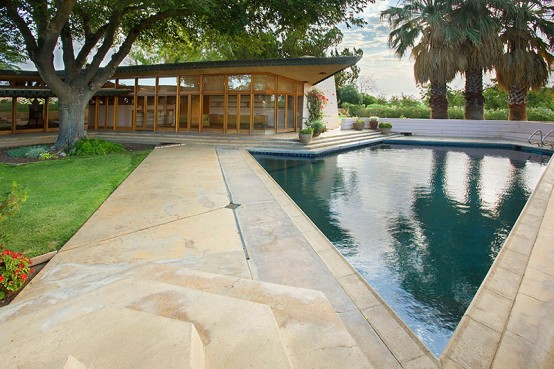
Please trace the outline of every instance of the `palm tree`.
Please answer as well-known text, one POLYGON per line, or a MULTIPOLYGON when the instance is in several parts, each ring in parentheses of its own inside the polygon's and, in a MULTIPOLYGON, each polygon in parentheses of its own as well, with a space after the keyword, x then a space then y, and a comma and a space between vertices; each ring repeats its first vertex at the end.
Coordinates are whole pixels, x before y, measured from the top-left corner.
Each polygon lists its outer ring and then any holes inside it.
POLYGON ((454 46, 459 38, 459 32, 450 20, 449 11, 452 11, 445 0, 404 0, 400 7, 391 7, 381 13, 381 18, 388 20, 391 30, 389 37, 389 45, 398 57, 403 58, 411 48, 411 56, 415 59, 414 72, 416 82, 420 84, 430 82, 430 95, 431 119, 448 119, 447 83, 455 77, 457 71, 465 69, 465 60, 459 56, 454 46))
POLYGON ((498 8, 505 6, 504 1, 494 0, 448 0, 448 6, 452 9, 450 16, 460 30, 458 48, 460 55, 466 59, 466 69, 459 71, 465 75, 465 106, 464 119, 484 120, 483 72, 491 70, 502 53, 502 43, 499 36, 500 23, 498 17, 498 8))
POLYGON ((503 12, 502 17, 503 28, 500 35, 502 41, 504 45, 504 53, 496 66, 496 74, 499 85, 509 92, 509 120, 527 120, 527 98, 529 89, 545 86, 548 81, 549 74, 554 68, 554 22, 546 18, 551 17, 554 11, 553 1, 537 0, 508 0, 512 8, 503 12))

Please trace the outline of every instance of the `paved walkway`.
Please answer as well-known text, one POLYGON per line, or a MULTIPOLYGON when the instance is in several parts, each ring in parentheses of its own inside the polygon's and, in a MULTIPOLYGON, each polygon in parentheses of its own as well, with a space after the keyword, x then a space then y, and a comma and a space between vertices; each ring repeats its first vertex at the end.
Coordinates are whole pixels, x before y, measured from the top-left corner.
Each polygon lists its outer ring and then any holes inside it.
POLYGON ((156 149, 109 198, 8 308, 0 309, 0 323, 34 308, 30 304, 51 305, 110 283, 136 265, 151 262, 224 275, 322 291, 373 368, 479 368, 502 367, 523 368, 533 359, 534 367, 553 368, 554 316, 553 276, 554 252, 552 247, 554 216, 554 166, 551 161, 544 177, 509 240, 514 246, 503 250, 487 279, 490 287, 483 287, 439 362, 343 258, 294 203, 261 168, 246 151, 234 149, 219 149, 202 146, 188 145, 177 147, 156 149), (522 238, 527 240, 526 246, 514 242, 522 238), (493 290, 494 296, 485 295, 485 289, 493 290))

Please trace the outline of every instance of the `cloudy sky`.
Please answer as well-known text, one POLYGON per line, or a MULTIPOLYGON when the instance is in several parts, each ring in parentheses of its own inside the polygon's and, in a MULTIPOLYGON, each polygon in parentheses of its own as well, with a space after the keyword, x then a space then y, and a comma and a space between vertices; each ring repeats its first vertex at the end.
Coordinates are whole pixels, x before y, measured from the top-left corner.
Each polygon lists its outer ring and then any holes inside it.
POLYGON ((413 76, 413 61, 406 57, 400 60, 391 52, 387 45, 389 29, 388 23, 380 21, 380 13, 387 8, 398 4, 398 0, 378 0, 373 4, 369 5, 362 15, 367 24, 364 28, 350 28, 342 27, 344 37, 340 47, 361 48, 365 54, 359 64, 362 76, 368 76, 375 81, 376 89, 372 94, 382 93, 388 96, 404 94, 418 96, 419 92, 413 76))

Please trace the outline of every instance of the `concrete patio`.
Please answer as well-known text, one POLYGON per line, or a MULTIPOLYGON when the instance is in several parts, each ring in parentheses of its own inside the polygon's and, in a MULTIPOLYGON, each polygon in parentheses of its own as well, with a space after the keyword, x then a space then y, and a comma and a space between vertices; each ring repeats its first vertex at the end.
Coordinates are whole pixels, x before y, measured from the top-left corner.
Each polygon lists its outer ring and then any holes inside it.
POLYGON ((241 149, 189 144, 182 146, 155 149, 84 225, 11 305, 0 309, 0 368, 62 368, 70 356, 86 367, 173 368, 503 368, 554 368, 554 248, 554 166, 551 162, 507 242, 441 358, 437 360, 249 154, 241 149))

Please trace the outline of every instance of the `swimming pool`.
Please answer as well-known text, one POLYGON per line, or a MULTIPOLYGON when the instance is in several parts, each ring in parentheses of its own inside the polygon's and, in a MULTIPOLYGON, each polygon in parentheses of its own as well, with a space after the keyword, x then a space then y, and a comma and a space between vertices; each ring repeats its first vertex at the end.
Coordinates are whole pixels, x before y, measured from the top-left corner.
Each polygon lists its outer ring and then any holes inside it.
POLYGON ((436 355, 440 354, 464 313, 545 168, 549 156, 502 149, 476 148, 379 145, 317 159, 256 156, 259 162, 396 312, 436 355))

